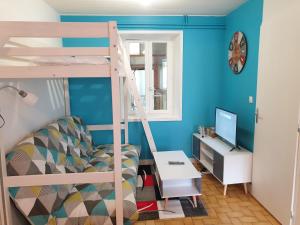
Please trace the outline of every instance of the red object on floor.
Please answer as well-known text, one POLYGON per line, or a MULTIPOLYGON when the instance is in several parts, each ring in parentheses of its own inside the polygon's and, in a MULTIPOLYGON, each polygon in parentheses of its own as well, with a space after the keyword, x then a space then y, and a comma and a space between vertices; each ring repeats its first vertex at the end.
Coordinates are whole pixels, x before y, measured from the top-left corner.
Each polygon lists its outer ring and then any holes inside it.
POLYGON ((154 186, 154 179, 153 175, 147 175, 147 177, 145 181, 144 182, 144 186, 154 186))
POLYGON ((141 211, 151 211, 158 210, 157 202, 155 201, 142 201, 140 202, 136 202, 138 211, 140 209, 142 209, 146 207, 148 208, 145 209, 141 211), (147 207, 147 206, 149 206, 151 207, 147 207))

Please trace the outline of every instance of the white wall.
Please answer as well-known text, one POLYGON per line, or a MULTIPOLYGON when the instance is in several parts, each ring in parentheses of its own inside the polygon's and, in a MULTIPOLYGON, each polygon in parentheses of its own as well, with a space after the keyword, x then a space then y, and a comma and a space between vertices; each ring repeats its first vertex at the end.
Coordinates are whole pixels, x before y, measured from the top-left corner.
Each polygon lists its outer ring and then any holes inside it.
MULTIPOLYGON (((0 112, 3 116, 5 118, 6 124, 0 131, 0 148, 1 148, 7 151, 20 139, 32 131, 37 129, 48 122, 63 115, 64 115, 63 87, 61 80, 32 79, 16 80, 6 80, 0 79, 0 87, 8 83, 26 91, 32 92, 40 98, 37 104, 33 107, 26 105, 14 91, 6 89, 0 92, 0 112)), ((42 0, 2 0, 0 3, 0 21, 59 21, 60 19, 58 14, 42 0)), ((57 46, 61 45, 61 41, 57 39, 15 39, 13 40, 31 46, 41 45, 46 46, 57 46)))
POLYGON ((12 21, 59 21, 59 14, 52 8, 46 3, 42 0, 4 0, 0 1, 0 8, 1 12, 0 17, 1 20, 12 21))
MULTIPOLYGON (((17 87, 31 92, 38 96, 39 100, 35 106, 31 107, 25 104, 16 93, 10 90, 5 90, 0 92, 0 112, 5 119, 6 125, 0 129, 0 149, 7 151, 19 140, 32 131, 37 129, 43 125, 56 118, 63 116, 64 114, 63 89, 62 80, 54 79, 49 80, 41 79, 13 80, 0 79, 0 87, 7 84, 11 84, 17 87)), ((58 14, 42 0, 0 0, 0 21, 59 21, 60 19, 58 14)), ((62 42, 58 39, 15 39, 13 40, 26 45, 35 46, 39 45, 46 46, 60 46, 62 42)), ((27 223, 14 208, 12 212, 14 225, 23 225, 27 223)), ((4 62, 3 59, 0 64, 4 62)))

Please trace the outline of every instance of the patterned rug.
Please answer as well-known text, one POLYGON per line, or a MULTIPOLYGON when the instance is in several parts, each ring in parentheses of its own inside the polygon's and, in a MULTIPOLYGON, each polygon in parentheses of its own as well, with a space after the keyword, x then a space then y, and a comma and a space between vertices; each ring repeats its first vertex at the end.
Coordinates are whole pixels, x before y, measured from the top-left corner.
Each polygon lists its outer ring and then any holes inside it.
POLYGON ((161 198, 159 190, 157 184, 152 166, 139 166, 138 174, 137 199, 137 207, 139 211, 139 221, 165 219, 178 218, 200 216, 208 216, 207 212, 202 202, 197 199, 198 203, 197 207, 195 207, 191 199, 186 197, 180 198, 170 198, 166 209, 164 209, 164 199, 161 198))

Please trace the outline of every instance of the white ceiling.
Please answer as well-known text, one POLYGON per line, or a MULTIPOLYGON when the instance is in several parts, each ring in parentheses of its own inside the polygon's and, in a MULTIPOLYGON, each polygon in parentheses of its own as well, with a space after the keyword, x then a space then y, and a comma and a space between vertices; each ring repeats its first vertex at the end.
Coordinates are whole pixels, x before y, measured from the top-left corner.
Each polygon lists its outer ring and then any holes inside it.
POLYGON ((226 15, 248 0, 45 0, 46 2, 60 13, 63 14, 98 15, 226 15))

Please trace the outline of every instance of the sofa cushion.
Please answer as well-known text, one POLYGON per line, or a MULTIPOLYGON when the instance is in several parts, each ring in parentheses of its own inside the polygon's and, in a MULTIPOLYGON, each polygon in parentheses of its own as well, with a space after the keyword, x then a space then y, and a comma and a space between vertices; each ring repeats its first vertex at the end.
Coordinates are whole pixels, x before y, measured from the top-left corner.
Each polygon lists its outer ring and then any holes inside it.
POLYGON ((81 147, 84 152, 85 150, 87 155, 91 153, 89 152, 92 152, 94 147, 93 147, 94 145, 92 140, 92 136, 87 127, 83 122, 81 118, 77 117, 73 117, 73 120, 75 124, 77 132, 78 137, 79 137, 81 147))
MULTIPOLYGON (((76 170, 74 161, 67 158, 65 152, 67 152, 67 145, 58 131, 51 128, 43 128, 29 136, 22 141, 6 156, 7 164, 7 171, 9 176, 46 174, 61 173, 66 173, 67 170, 76 170)), ((45 224, 41 221, 46 221, 53 210, 54 211, 60 207, 64 200, 71 192, 74 185, 50 185, 46 186, 18 187, 13 188, 9 188, 9 193, 16 205, 32 224, 45 224)))
MULTIPOLYGON (((55 222, 54 224, 61 225, 65 225, 69 224, 76 225, 84 225, 89 224, 94 225, 111 224, 115 224, 115 218, 116 214, 115 209, 115 194, 114 187, 113 183, 104 183, 100 184, 90 184, 76 185, 73 190, 74 192, 68 196, 65 200, 63 204, 59 209, 52 213, 52 217, 55 222)), ((127 181, 123 181, 123 194, 124 202, 123 200, 124 208, 124 224, 131 224, 131 221, 136 221, 138 217, 137 207, 134 195, 130 185, 129 185, 127 181)))
POLYGON ((89 156, 89 152, 93 152, 93 146, 92 137, 86 126, 84 124, 80 118, 72 116, 67 116, 57 120, 58 127, 60 132, 68 136, 72 139, 74 146, 79 147, 81 151, 81 158, 84 158, 89 156))
MULTIPOLYGON (((95 167, 102 166, 104 163, 108 170, 113 170, 114 168, 114 160, 113 145, 111 144, 107 144, 105 145, 100 145, 95 149, 94 149, 92 154, 91 155, 89 163, 95 167)), ((122 163, 122 168, 127 168, 131 169, 137 173, 137 170, 139 162, 140 147, 139 146, 131 145, 122 145, 121 147, 122 163)))
POLYGON ((26 217, 32 224, 36 225, 40 225, 47 224, 48 219, 50 218, 51 212, 56 211, 63 203, 66 197, 70 194, 72 189, 72 185, 49 185, 45 186, 21 187, 9 188, 9 192, 16 206, 26 217))
POLYGON ((59 119, 51 124, 48 125, 58 130, 67 141, 69 145, 73 146, 79 150, 78 155, 81 159, 87 160, 88 162, 89 158, 88 152, 93 150, 91 149, 93 148, 91 135, 89 132, 83 124, 80 118, 68 116, 59 119))
POLYGON ((7 161, 8 174, 9 176, 20 175, 27 175, 59 173, 65 173, 65 166, 67 162, 66 159, 67 145, 64 141, 63 138, 57 130, 50 128, 43 128, 24 139, 16 146, 12 150, 6 157, 7 161))
MULTIPOLYGON (((131 189, 135 196, 136 192, 137 178, 137 174, 139 162, 140 147, 133 145, 122 145, 121 149, 122 159, 122 175, 124 180, 126 180, 131 187, 131 189)), ((93 167, 87 167, 86 172, 100 171, 98 172, 105 171, 110 170, 110 171, 114 170, 113 144, 108 144, 106 145, 101 145, 94 149, 93 154, 89 162, 93 167)))
MULTIPOLYGON (((53 224, 62 225, 70 224, 75 225, 81 225, 90 224, 94 225, 107 224, 115 224, 115 198, 114 183, 101 183, 99 184, 90 184, 76 185, 73 189, 73 193, 68 196, 61 207, 57 211, 53 212, 52 217, 53 224)), ((138 160, 140 149, 138 146, 130 145, 122 145, 122 174, 123 180, 122 184, 123 188, 124 220, 124 224, 130 224, 138 219, 138 213, 136 203, 136 196, 137 174, 138 160)), ((114 167, 113 165, 114 161, 112 149, 114 145, 102 145, 97 147, 99 148, 94 150, 89 162, 90 166, 86 168, 85 172, 106 171, 112 171, 114 167)))

